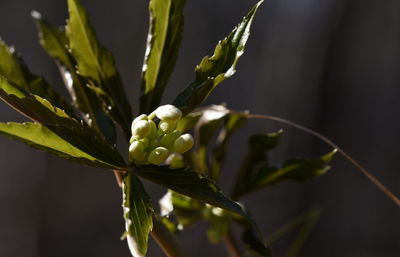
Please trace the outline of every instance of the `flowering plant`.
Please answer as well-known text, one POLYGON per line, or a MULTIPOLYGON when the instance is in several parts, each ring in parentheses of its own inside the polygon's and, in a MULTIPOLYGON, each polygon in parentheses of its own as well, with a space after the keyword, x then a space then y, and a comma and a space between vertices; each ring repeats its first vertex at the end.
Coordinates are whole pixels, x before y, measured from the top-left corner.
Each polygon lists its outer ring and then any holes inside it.
MULTIPOLYGON (((181 232, 187 227, 202 220, 207 220, 210 225, 206 235, 213 244, 223 240, 231 256, 240 255, 231 232, 232 224, 238 224, 242 230, 241 238, 248 255, 270 256, 269 245, 279 237, 265 238, 244 204, 238 202, 245 195, 258 189, 289 180, 302 181, 320 176, 329 169, 328 164, 336 152, 345 153, 321 135, 311 132, 335 148, 331 152, 311 160, 295 158, 278 165, 271 163, 266 154, 279 143, 282 132, 254 134, 249 139, 246 154, 234 181, 233 192, 228 198, 217 185, 232 135, 251 118, 272 118, 245 112, 235 112, 222 105, 200 106, 220 83, 234 74, 237 61, 243 54, 253 20, 262 1, 258 2, 228 36, 218 43, 212 56, 206 56, 195 69, 195 80, 169 104, 160 106, 162 97, 178 56, 178 50, 183 32, 183 14, 184 0, 150 0, 151 19, 143 68, 139 115, 134 117, 111 53, 99 44, 85 9, 76 0, 68 0, 69 18, 65 29, 53 27, 37 12, 31 12, 39 31, 41 45, 55 61, 73 101, 72 105, 58 95, 42 77, 32 74, 13 48, 0 41, 0 98, 33 121, 21 123, 16 122, 0 123, 0 132, 16 140, 22 141, 32 147, 74 162, 113 171, 122 190, 124 220, 126 224, 124 234, 133 256, 146 256, 149 233, 153 236, 168 256, 185 256, 172 234, 181 232), (169 189, 160 202, 160 210, 156 211, 140 179, 146 179, 169 189), (116 145, 117 125, 121 130, 130 147, 124 152, 118 152, 116 145)), ((299 217, 297 226, 303 226, 288 251, 288 256, 296 256, 321 212, 317 209, 312 209, 299 217)), ((398 199, 386 191, 393 200, 398 199)))

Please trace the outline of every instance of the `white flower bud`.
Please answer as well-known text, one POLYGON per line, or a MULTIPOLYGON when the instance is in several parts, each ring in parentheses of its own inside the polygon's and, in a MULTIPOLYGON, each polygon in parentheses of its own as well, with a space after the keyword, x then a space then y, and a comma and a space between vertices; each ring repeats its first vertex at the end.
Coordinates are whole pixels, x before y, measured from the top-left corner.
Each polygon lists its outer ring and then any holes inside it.
POLYGON ((151 150, 152 150, 158 147, 159 145, 159 143, 157 139, 154 139, 150 141, 150 144, 148 149, 151 150))
POLYGON ((143 120, 148 121, 148 116, 146 114, 142 114, 140 115, 133 120, 133 121, 131 126, 132 132, 134 127, 135 123, 137 123, 139 121, 143 120))
POLYGON ((141 160, 145 154, 144 148, 145 148, 142 142, 136 141, 135 141, 130 145, 129 150, 129 158, 130 162, 135 161, 141 160))
POLYGON ((154 111, 157 117, 161 120, 166 120, 178 122, 181 118, 182 117, 182 113, 178 108, 173 105, 168 104, 159 107, 154 111))
POLYGON ((177 130, 174 130, 174 131, 168 134, 166 134, 161 138, 160 142, 160 146, 165 147, 169 149, 171 149, 173 146, 175 141, 181 134, 181 132, 177 130))
POLYGON ((186 152, 192 148, 194 144, 194 140, 191 134, 184 134, 177 138, 174 143, 174 151, 181 154, 186 152))
POLYGON ((157 136, 157 127, 154 121, 150 120, 149 121, 149 122, 151 129, 148 135, 149 138, 151 139, 155 139, 157 136))
POLYGON ((145 149, 147 149, 149 147, 150 143, 149 139, 148 138, 144 138, 139 140, 138 141, 142 143, 145 149))
POLYGON ((151 151, 148 157, 148 160, 151 164, 158 165, 164 162, 167 158, 169 154, 169 150, 164 147, 158 147, 151 151))
POLYGON ((161 120, 159 124, 159 130, 164 134, 168 134, 172 132, 176 129, 177 123, 176 121, 165 120, 161 120))
POLYGON ((145 120, 142 120, 135 122, 132 128, 132 137, 134 137, 136 139, 142 139, 146 137, 151 131, 151 126, 149 122, 145 120))

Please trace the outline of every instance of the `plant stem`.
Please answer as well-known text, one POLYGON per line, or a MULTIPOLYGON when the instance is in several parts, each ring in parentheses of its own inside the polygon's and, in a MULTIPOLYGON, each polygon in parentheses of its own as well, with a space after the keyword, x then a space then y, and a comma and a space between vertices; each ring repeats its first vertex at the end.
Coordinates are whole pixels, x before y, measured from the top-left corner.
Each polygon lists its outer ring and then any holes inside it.
POLYGON ((187 256, 182 250, 182 249, 175 237, 164 225, 162 222, 160 222, 153 214, 153 228, 151 232, 152 236, 161 248, 165 254, 169 257, 182 257, 187 256))
POLYGON ((227 235, 223 238, 223 240, 225 247, 228 252, 230 257, 241 257, 240 252, 234 239, 231 233, 231 231, 228 231, 227 235))
POLYGON ((122 183, 124 175, 121 171, 115 170, 114 169, 114 174, 119 187, 122 188, 122 183))

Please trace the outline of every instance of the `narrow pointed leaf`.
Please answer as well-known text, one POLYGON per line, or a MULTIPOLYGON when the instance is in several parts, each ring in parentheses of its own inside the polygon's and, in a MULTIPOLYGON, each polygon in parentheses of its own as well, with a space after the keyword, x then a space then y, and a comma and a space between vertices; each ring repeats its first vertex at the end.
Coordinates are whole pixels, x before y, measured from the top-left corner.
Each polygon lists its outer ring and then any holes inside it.
POLYGON ((269 166, 268 164, 260 168, 260 169, 255 182, 255 187, 262 187, 278 183, 287 180, 303 181, 309 179, 319 176, 323 174, 331 168, 327 164, 330 162, 337 150, 335 149, 329 153, 317 159, 307 160, 309 159, 290 159, 285 162, 280 168, 274 167, 269 166))
POLYGON ((271 255, 270 250, 269 248, 265 246, 264 242, 254 233, 254 230, 250 229, 246 229, 242 234, 242 240, 247 248, 249 252, 257 256, 264 257, 270 257, 271 255))
POLYGON ((74 131, 64 127, 59 127, 47 125, 47 126, 35 123, 18 123, 11 122, 7 123, 0 123, 0 132, 11 138, 25 143, 35 148, 58 156, 65 159, 79 163, 94 167, 110 169, 124 169, 124 165, 123 160, 119 160, 113 156, 109 156, 110 152, 108 149, 101 148, 101 146, 96 146, 96 142, 87 138, 91 136, 83 130, 78 134, 74 131))
POLYGON ((140 113, 150 113, 159 106, 165 88, 169 78, 174 68, 177 59, 179 47, 182 38, 183 30, 183 8, 186 0, 151 0, 149 5, 150 15, 150 25, 146 48, 146 53, 143 68, 142 95, 140 101, 140 113))
POLYGON ((52 104, 66 111, 69 115, 73 115, 73 110, 71 106, 65 102, 65 100, 53 90, 51 86, 41 77, 39 77, 31 73, 28 68, 20 57, 15 53, 15 49, 12 47, 8 47, 4 41, 0 40, 0 75, 4 76, 5 78, 16 86, 17 86, 19 90, 35 94, 47 99, 52 102, 52 104))
POLYGON ((68 51, 68 39, 63 30, 52 26, 42 18, 42 16, 37 12, 32 12, 32 16, 38 28, 39 32, 40 43, 50 56, 55 59, 67 88, 70 93, 75 105, 82 111, 84 117, 87 117, 87 122, 105 136, 111 144, 115 144, 116 136, 115 128, 113 123, 103 110, 101 100, 97 97, 95 93, 85 85, 89 83, 85 79, 77 73, 75 69, 76 64, 74 59, 68 51))
POLYGON ((105 110, 114 121, 119 124, 129 141, 130 136, 130 124, 132 120, 132 114, 130 106, 125 94, 120 76, 115 67, 114 59, 109 51, 102 47, 99 43, 97 39, 93 28, 89 21, 87 13, 77 0, 68 0, 69 14, 69 20, 66 29, 67 36, 69 40, 69 44, 71 51, 77 62, 78 66, 79 74, 89 80, 93 86, 98 87, 108 95, 111 100, 104 103, 106 106, 105 110))
POLYGON ((247 216, 240 205, 226 197, 215 183, 202 174, 184 169, 176 169, 172 170, 167 166, 141 166, 133 168, 133 172, 139 176, 166 187, 179 193, 210 204, 233 212, 245 217, 247 216))
POLYGON ((307 213, 307 219, 305 223, 303 225, 290 246, 285 255, 285 257, 294 257, 298 256, 299 253, 303 247, 317 222, 318 221, 322 211, 317 208, 313 208, 310 212, 307 213))
POLYGON ((147 245, 149 234, 153 227, 152 218, 153 207, 152 207, 150 198, 146 192, 142 183, 133 173, 129 172, 123 180, 123 203, 124 217, 126 225, 126 235, 128 243, 132 256, 137 257, 145 256, 147 251, 147 245))
POLYGON ((47 152, 55 154, 63 158, 96 167, 119 169, 124 169, 126 165, 123 159, 119 154, 117 150, 111 147, 103 137, 84 123, 72 118, 62 110, 54 106, 48 101, 36 95, 31 95, 27 96, 16 87, 9 83, 4 77, 0 76, 0 98, 17 110, 24 114, 29 118, 44 125, 28 123, 28 125, 18 123, 2 124, 1 132, 13 138, 24 142, 34 147, 47 152))
POLYGON ((195 70, 195 81, 176 97, 173 104, 181 109, 184 115, 188 114, 191 111, 205 101, 218 84, 235 73, 236 64, 238 60, 244 52, 245 45, 250 33, 250 29, 253 19, 258 8, 263 1, 264 0, 258 2, 237 27, 232 31, 230 35, 220 42, 216 47, 212 57, 205 56, 195 70))

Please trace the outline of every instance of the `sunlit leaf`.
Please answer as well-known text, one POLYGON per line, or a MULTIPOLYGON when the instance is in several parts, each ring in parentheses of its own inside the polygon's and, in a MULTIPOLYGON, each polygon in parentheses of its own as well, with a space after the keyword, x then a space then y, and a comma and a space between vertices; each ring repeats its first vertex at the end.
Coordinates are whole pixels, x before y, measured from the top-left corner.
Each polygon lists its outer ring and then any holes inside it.
POLYGON ((174 68, 177 59, 179 47, 182 38, 183 30, 183 8, 186 0, 151 0, 149 5, 150 13, 150 25, 146 48, 146 53, 143 68, 142 94, 140 104, 140 113, 150 113, 159 106, 165 88, 169 78, 174 68))
POLYGON ((7 123, 0 123, 0 132, 11 138, 25 143, 35 148, 58 156, 65 159, 94 167, 110 169, 125 169, 125 165, 120 157, 108 149, 96 144, 96 141, 92 140, 91 135, 87 133, 83 128, 79 134, 75 131, 64 127, 60 127, 49 125, 43 125, 35 123, 18 123, 11 122, 7 123), (113 156, 108 155, 113 153, 113 156))
POLYGON ((79 74, 89 80, 93 86, 98 87, 108 95, 111 100, 104 103, 106 106, 105 110, 114 121, 119 124, 124 132, 128 141, 130 137, 130 126, 132 119, 132 112, 125 94, 120 76, 115 67, 114 60, 110 52, 100 45, 96 37, 94 30, 89 21, 87 13, 77 0, 68 0, 69 14, 69 20, 66 29, 66 33, 69 40, 69 44, 71 51, 77 62, 79 74))
POLYGON ((31 73, 28 68, 20 57, 18 56, 13 47, 8 47, 4 41, 0 40, 0 75, 4 76, 8 81, 12 83, 21 91, 38 95, 49 100, 54 105, 66 111, 69 115, 73 115, 73 110, 71 106, 65 102, 65 100, 53 90, 51 86, 41 77, 39 77, 31 73))
POLYGON ((125 233, 132 256, 137 257, 145 256, 147 251, 147 245, 149 234, 153 226, 152 215, 153 209, 150 198, 146 192, 141 181, 131 172, 126 175, 123 181, 123 202, 124 216, 126 224, 126 233, 125 233))
POLYGON ((202 103, 208 97, 218 84, 235 73, 235 67, 238 60, 244 52, 245 45, 250 34, 250 29, 253 19, 258 8, 263 1, 259 1, 236 28, 232 31, 230 35, 219 43, 216 47, 212 57, 205 56, 195 70, 195 81, 176 97, 173 104, 181 109, 184 115, 189 113, 202 103))
POLYGON ((34 11, 32 15, 39 31, 40 42, 42 46, 52 58, 54 58, 59 69, 67 88, 71 95, 75 105, 83 112, 83 116, 89 124, 100 132, 104 134, 111 144, 114 144, 116 139, 116 134, 113 122, 108 117, 103 110, 102 103, 95 93, 85 85, 89 83, 85 79, 77 73, 75 69, 76 64, 74 59, 68 51, 68 39, 63 30, 52 26, 42 18, 42 17, 38 12, 34 11))
POLYGON ((117 150, 111 147, 103 137, 84 123, 72 118, 62 110, 54 106, 48 101, 38 96, 34 95, 27 96, 16 87, 11 84, 4 78, 0 76, 0 98, 17 110, 24 114, 29 118, 41 124, 27 123, 1 123, 1 133, 5 134, 15 139, 26 143, 34 147, 47 152, 55 154, 59 157, 88 165, 96 167, 115 169, 124 169, 126 165, 123 159, 119 154, 117 150))

